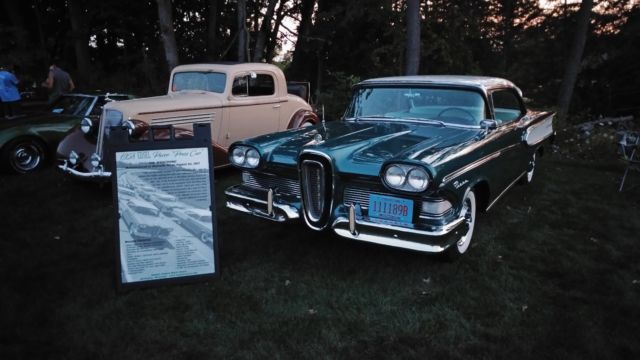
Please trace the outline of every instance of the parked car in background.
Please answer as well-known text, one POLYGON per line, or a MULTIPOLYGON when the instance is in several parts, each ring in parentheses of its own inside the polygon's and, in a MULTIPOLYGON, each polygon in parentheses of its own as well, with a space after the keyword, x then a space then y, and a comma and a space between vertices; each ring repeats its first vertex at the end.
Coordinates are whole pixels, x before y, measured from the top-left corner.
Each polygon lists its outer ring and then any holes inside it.
POLYGON ((543 153, 545 140, 552 138, 554 113, 527 111, 520 90, 509 81, 500 78, 467 76, 411 76, 373 79, 355 85, 352 102, 340 121, 284 133, 270 134, 234 143, 230 148, 230 162, 242 171, 242 183, 226 189, 228 208, 266 219, 282 222, 301 218, 314 230, 332 229, 338 235, 355 240, 426 252, 444 253, 454 258, 466 252, 472 240, 478 210, 489 210, 506 191, 519 181, 527 183, 532 181, 537 158, 543 153))
POLYGON ((52 158, 58 144, 69 130, 80 123, 84 119, 96 119, 101 115, 103 105, 110 101, 129 99, 133 96, 122 94, 98 93, 94 94, 70 94, 64 95, 51 105, 44 111, 22 115, 0 121, 0 158, 3 166, 12 172, 23 173, 34 171, 42 167, 46 162, 52 158))
MULTIPOLYGON (((299 96, 287 93, 288 85, 281 70, 273 65, 261 63, 244 63, 239 64, 199 64, 178 66, 172 71, 167 95, 133 100, 110 105, 105 108, 100 121, 85 121, 67 136, 57 149, 59 167, 63 172, 78 178, 94 180, 109 180, 111 173, 104 161, 110 127, 125 126, 129 128, 133 138, 147 137, 151 126, 173 126, 177 128, 177 136, 190 136, 194 123, 210 123, 215 167, 228 165, 227 148, 234 141, 263 134, 317 124, 318 118, 306 100, 299 96)), ((290 84, 290 89, 303 96, 308 93, 308 87, 301 83, 290 84)), ((161 135, 155 134, 155 138, 167 135, 166 129, 161 135)))

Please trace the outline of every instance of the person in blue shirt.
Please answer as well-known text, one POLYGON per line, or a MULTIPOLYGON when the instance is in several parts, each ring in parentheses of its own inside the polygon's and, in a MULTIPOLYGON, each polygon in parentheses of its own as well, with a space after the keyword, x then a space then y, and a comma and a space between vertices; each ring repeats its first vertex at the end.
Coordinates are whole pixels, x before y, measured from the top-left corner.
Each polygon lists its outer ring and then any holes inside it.
POLYGON ((8 69, 0 65, 0 117, 13 117, 15 114, 17 105, 21 98, 17 86, 19 82, 15 75, 11 71, 12 69, 11 65, 8 69))

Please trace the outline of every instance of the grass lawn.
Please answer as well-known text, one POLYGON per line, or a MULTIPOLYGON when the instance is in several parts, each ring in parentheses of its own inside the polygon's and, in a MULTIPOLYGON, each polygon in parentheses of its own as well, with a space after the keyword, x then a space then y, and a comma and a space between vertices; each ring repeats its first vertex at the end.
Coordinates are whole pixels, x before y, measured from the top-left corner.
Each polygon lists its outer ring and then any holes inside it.
POLYGON ((493 209, 479 218, 471 250, 459 261, 450 264, 434 256, 349 241, 328 233, 317 233, 300 224, 279 225, 224 209, 223 189, 239 181, 239 174, 232 170, 217 172, 216 190, 221 271, 220 277, 212 282, 117 293, 115 289, 115 244, 110 190, 72 181, 51 170, 28 176, 0 175, 0 322, 0 359, 136 359, 303 358, 564 359, 640 359, 640 173, 631 173, 624 193, 616 192, 622 166, 608 161, 571 161, 550 157, 540 161, 533 185, 514 187, 493 209))

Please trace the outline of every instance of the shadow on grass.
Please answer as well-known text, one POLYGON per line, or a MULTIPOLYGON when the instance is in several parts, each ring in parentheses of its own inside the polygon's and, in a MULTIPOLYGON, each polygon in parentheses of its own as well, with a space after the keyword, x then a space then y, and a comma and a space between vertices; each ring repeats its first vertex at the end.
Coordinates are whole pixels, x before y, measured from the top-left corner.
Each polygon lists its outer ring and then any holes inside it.
POLYGON ((276 224, 225 210, 223 189, 239 181, 239 174, 232 170, 216 172, 216 205, 220 246, 221 277, 212 282, 115 294, 115 248, 110 189, 71 181, 50 170, 27 176, 1 176, 0 270, 2 274, 0 309, 0 352, 3 358, 152 358, 156 359, 259 358, 489 358, 493 359, 586 358, 614 359, 639 357, 640 268, 637 242, 640 231, 640 190, 631 184, 640 183, 640 177, 632 174, 627 192, 616 193, 621 168, 607 163, 582 163, 543 159, 532 185, 515 187, 488 213, 480 216, 470 252, 458 262, 448 264, 433 256, 346 240, 327 232, 313 232, 301 224, 276 224))

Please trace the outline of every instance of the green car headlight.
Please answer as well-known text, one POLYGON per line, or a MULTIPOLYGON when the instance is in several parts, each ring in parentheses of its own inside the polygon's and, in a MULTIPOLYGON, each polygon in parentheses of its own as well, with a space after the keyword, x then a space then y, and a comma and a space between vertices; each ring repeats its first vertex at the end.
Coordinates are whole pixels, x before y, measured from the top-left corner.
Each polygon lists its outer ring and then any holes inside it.
POLYGON ((259 166, 260 160, 260 154, 255 148, 241 145, 233 148, 229 158, 231 163, 236 166, 244 168, 255 168, 259 166))

